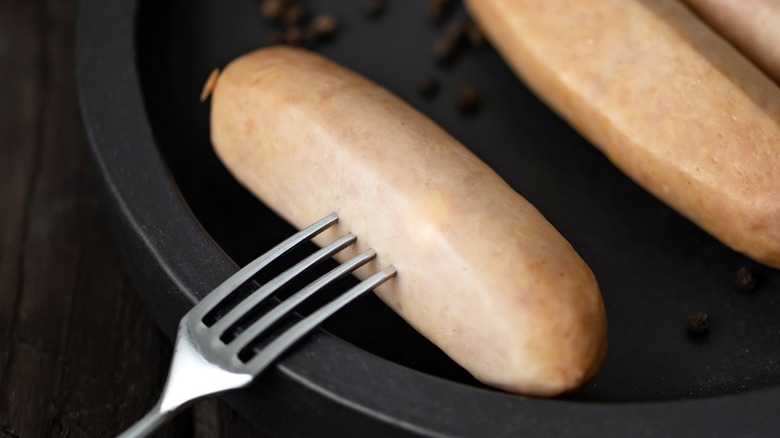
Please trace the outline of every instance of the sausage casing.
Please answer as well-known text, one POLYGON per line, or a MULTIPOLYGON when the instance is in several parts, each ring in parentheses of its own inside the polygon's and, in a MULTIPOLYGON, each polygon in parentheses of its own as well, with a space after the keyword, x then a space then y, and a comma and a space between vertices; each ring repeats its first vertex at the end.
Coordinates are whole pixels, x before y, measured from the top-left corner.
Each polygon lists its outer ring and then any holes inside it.
POLYGON ((605 153, 608 158, 643 187, 732 248, 766 264, 780 268, 780 87, 677 0, 467 0, 467 6, 498 50, 518 74, 538 95, 605 153))
POLYGON ((606 352, 606 317, 595 277, 570 245, 532 205, 511 189, 495 172, 433 122, 379 86, 315 54, 296 49, 276 47, 250 53, 232 62, 221 74, 212 97, 211 130, 213 144, 222 161, 244 185, 295 226, 302 227, 335 210, 340 216, 337 233, 354 232, 358 237, 358 251, 371 246, 378 252, 377 266, 395 265, 399 275, 376 291, 381 298, 424 335, 481 381, 507 390, 537 395, 554 395, 577 388, 595 374, 606 352))

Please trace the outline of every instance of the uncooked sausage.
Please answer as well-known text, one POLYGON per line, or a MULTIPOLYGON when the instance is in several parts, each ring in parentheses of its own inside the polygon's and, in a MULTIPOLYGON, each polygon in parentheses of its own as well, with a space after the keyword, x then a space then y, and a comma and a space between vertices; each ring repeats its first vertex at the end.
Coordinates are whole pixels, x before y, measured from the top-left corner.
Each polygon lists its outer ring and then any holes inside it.
POLYGON ((378 252, 377 266, 395 265, 398 276, 377 290, 378 295, 405 319, 482 382, 510 391, 549 396, 573 390, 589 380, 598 370, 606 351, 606 317, 596 278, 570 245, 535 208, 515 192, 491 169, 437 125, 381 87, 317 55, 296 49, 276 47, 250 53, 232 62, 219 77, 212 96, 211 135, 217 154, 238 180, 293 225, 302 227, 335 210, 340 217, 337 233, 355 232, 361 250, 370 246, 378 252))
POLYGON ((780 2, 776 0, 684 0, 714 28, 725 36, 768 74, 774 78, 776 82, 780 84, 780 2))
POLYGON ((504 58, 538 95, 605 153, 607 157, 635 181, 732 248, 773 267, 780 268, 780 90, 775 83, 678 0, 467 0, 467 7, 504 58))

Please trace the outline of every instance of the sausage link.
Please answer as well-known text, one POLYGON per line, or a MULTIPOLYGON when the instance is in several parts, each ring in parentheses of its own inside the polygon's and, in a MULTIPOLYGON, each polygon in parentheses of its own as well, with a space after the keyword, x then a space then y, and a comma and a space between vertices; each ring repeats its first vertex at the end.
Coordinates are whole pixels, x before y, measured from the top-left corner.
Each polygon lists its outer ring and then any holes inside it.
POLYGON ((601 296, 593 274, 569 244, 537 210, 510 188, 496 173, 442 129, 383 88, 313 53, 279 46, 250 53, 232 62, 220 76, 212 96, 211 139, 221 160, 243 184, 292 224, 301 227, 335 210, 340 216, 337 233, 353 232, 358 236, 358 251, 371 246, 380 254, 375 266, 395 265, 398 276, 377 290, 378 295, 413 326, 482 382, 511 391, 546 396, 573 390, 591 378, 600 366, 606 350, 606 320, 601 296))
POLYGON ((614 164, 649 191, 732 248, 773 267, 780 268, 780 90, 774 82, 677 0, 467 0, 467 6, 498 50, 519 75, 538 95, 606 154, 614 164))
POLYGON ((742 51, 768 74, 773 77, 776 83, 780 83, 780 3, 776 0, 684 0, 687 4, 711 25, 742 51))

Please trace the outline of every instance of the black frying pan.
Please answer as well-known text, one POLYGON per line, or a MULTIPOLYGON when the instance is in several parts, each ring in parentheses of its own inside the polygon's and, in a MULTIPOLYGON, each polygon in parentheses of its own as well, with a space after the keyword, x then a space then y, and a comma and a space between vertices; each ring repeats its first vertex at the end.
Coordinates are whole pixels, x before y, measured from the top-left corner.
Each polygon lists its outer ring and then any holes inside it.
MULTIPOLYGON (((438 67, 433 60, 430 42, 442 31, 426 19, 424 2, 391 1, 384 16, 373 22, 363 16, 360 2, 309 1, 312 10, 334 12, 345 24, 338 38, 317 50, 383 85, 434 119, 495 169, 553 223, 593 269, 602 287, 609 319, 610 349, 602 373, 581 392, 552 401, 505 394, 482 386, 371 295, 351 306, 282 360, 250 389, 226 396, 227 401, 271 436, 467 435, 472 436, 586 436, 665 435, 696 436, 775 435, 780 428, 780 272, 759 265, 731 251, 635 185, 526 89, 490 48, 468 50, 450 67, 438 67), (466 117, 457 110, 455 91, 464 83, 476 84, 485 101, 477 113, 466 117), (713 317, 709 335, 693 337, 686 332, 687 314, 703 309, 713 317), (762 276, 758 291, 742 293, 734 286, 734 273, 746 265, 762 276), (441 94, 431 101, 417 95, 417 84, 428 74, 441 79, 441 94)), ((258 1, 119 1, 83 0, 80 6, 77 46, 80 99, 110 222, 131 277, 163 331, 172 339, 178 319, 200 297, 253 257, 294 231, 236 183, 211 152, 208 133, 208 107, 197 100, 207 73, 245 52, 264 45, 270 29, 258 16, 258 1)))

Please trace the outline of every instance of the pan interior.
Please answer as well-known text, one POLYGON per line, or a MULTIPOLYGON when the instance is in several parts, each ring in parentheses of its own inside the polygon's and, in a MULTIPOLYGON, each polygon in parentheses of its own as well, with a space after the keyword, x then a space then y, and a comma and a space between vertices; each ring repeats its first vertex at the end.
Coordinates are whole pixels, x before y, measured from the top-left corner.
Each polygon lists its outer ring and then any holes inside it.
MULTIPOLYGON (((423 2, 393 2, 379 20, 365 18, 360 2, 330 2, 308 1, 312 13, 332 12, 344 23, 339 36, 316 50, 384 86, 433 119, 495 169, 514 189, 531 201, 570 242, 595 273, 603 292, 609 323, 610 349, 601 374, 572 399, 594 401, 663 400, 720 395, 776 386, 780 376, 780 272, 761 266, 730 250, 641 189, 610 164, 607 159, 534 96, 514 75, 490 47, 466 49, 450 67, 437 66, 430 46, 445 27, 431 24, 423 2), (475 114, 465 116, 457 109, 457 91, 463 84, 474 84, 485 102, 475 114), (760 273, 759 289, 750 293, 740 292, 733 283, 736 270, 744 265, 760 273), (698 309, 709 313, 713 322, 707 335, 691 337, 686 330, 687 316, 698 309), (417 93, 418 84, 427 76, 435 76, 441 83, 439 96, 428 100, 417 93)), ((294 230, 240 186, 219 162, 209 146, 208 105, 199 102, 200 91, 209 73, 240 55, 265 45, 273 28, 260 18, 258 1, 221 2, 216 0, 176 1, 141 3, 138 19, 138 59, 146 107, 158 146, 185 200, 205 229, 238 264, 245 264, 294 230)), ((481 385, 371 294, 327 322, 326 329, 366 351, 428 374, 473 385, 481 385)))

